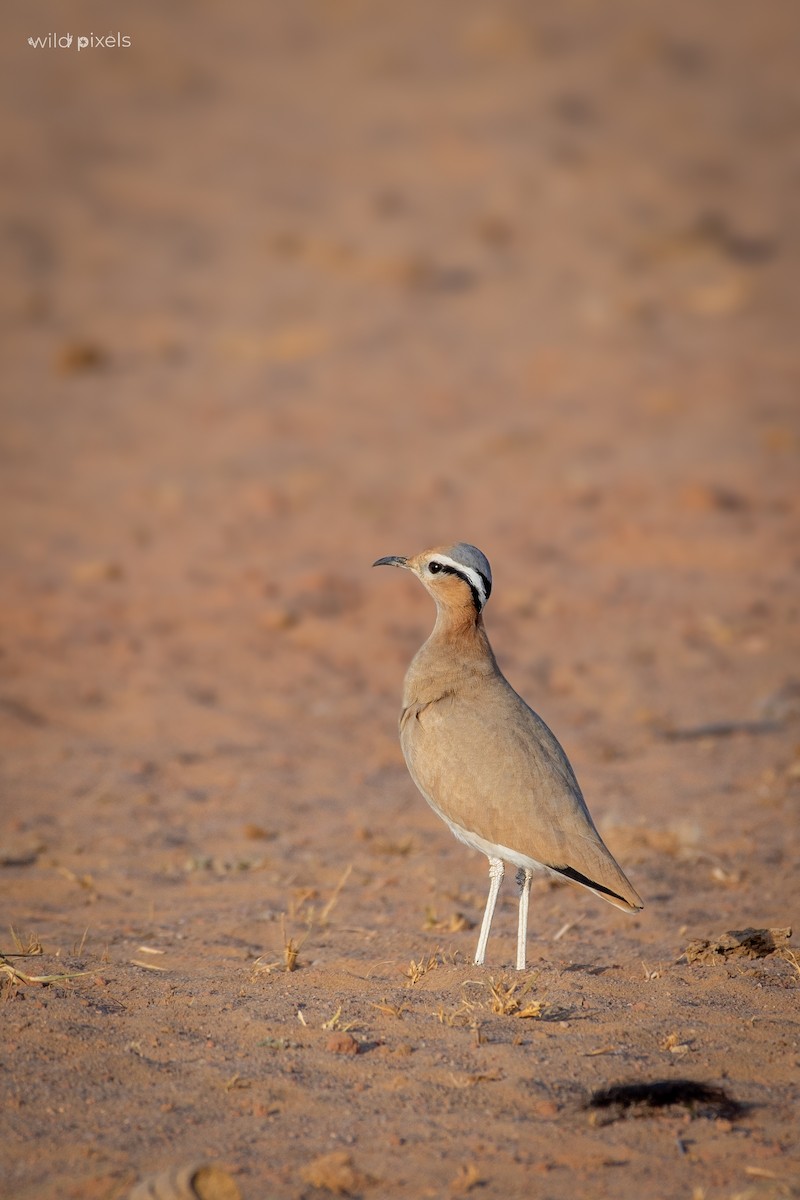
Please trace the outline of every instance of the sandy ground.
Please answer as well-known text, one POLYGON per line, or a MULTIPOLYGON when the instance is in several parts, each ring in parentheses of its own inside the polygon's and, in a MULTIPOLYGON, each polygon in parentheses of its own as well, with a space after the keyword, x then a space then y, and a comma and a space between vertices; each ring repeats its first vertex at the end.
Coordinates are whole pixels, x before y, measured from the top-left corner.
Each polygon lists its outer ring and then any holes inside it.
POLYGON ((791 952, 688 963, 686 945, 733 930, 799 924, 798 467, 798 14, 793 4, 455 2, 145 3, 8 4, 2 21, 3 316, 0 950, 42 954, 3 960, 1 1193, 16 1200, 121 1199, 139 1178, 175 1165, 212 1160, 232 1174, 245 1200, 326 1196, 763 1199, 800 1195, 800 967, 791 952), (470 965, 487 885, 486 861, 455 842, 406 777, 395 732, 403 672, 433 622, 431 601, 410 577, 369 570, 374 558, 460 539, 480 545, 496 574, 486 622, 502 667, 565 743, 600 829, 647 903, 629 918, 574 887, 534 884, 528 972, 513 972, 516 894, 506 883, 485 969, 470 965), (721 1086, 742 1107, 725 1115, 703 1108, 586 1110, 593 1089, 667 1079, 721 1086), (77 36, 114 34, 132 43, 77 50, 77 36), (74 35, 71 48, 28 46, 47 34, 74 35))

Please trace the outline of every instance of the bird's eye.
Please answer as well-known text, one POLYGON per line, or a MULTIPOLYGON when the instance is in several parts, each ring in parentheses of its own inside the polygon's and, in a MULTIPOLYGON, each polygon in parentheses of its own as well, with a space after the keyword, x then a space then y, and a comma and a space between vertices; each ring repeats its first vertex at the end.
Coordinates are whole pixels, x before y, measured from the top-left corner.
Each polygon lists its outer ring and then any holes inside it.
POLYGON ((442 570, 442 566, 439 562, 433 561, 428 564, 428 571, 433 574, 439 573, 442 570))

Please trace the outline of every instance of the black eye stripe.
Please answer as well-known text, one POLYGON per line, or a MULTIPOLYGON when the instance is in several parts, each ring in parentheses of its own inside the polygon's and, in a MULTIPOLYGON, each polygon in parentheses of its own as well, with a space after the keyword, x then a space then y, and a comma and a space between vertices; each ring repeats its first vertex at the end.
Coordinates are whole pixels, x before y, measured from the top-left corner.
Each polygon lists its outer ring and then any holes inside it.
POLYGON ((491 591, 491 583, 482 572, 476 571, 480 578, 484 588, 485 596, 481 596, 478 590, 468 575, 449 564, 442 563, 437 560, 431 560, 428 565, 428 570, 432 573, 436 574, 440 572, 452 575, 462 580, 469 587, 476 612, 480 612, 491 591))

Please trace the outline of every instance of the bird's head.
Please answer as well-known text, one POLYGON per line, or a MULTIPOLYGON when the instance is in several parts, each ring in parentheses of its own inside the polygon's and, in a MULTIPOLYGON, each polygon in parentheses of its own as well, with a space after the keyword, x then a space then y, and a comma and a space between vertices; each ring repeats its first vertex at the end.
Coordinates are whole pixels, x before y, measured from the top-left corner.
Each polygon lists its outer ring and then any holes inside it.
POLYGON ((440 608, 453 609, 471 606, 478 616, 490 597, 492 585, 491 568, 484 554, 472 544, 460 542, 453 545, 434 547, 411 557, 389 556, 379 558, 372 566, 389 565, 409 570, 416 575, 440 608))

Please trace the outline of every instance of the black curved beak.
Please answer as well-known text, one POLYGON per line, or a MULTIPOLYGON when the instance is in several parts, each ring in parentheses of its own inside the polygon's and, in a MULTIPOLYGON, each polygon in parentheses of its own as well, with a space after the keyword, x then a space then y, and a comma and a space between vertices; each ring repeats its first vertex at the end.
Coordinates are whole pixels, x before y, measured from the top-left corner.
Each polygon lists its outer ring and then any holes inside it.
POLYGON ((371 566, 388 565, 406 568, 408 564, 408 558, 401 556, 391 555, 380 558, 373 563, 371 566))

